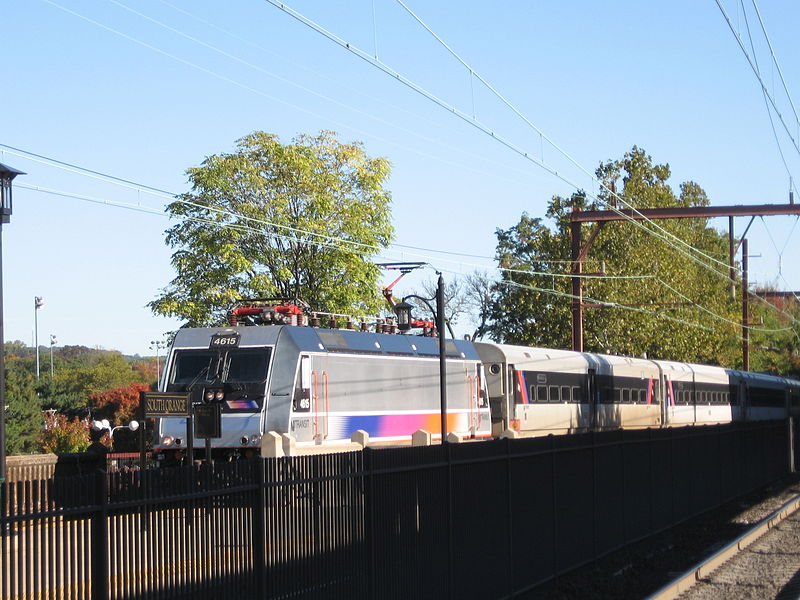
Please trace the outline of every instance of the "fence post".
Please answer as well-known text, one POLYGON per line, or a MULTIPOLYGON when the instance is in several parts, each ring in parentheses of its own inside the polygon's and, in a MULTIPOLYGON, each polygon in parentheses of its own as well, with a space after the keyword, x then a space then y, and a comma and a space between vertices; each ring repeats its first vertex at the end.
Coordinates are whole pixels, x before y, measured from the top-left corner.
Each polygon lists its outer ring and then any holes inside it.
POLYGON ((364 503, 366 516, 365 523, 367 533, 368 571, 368 598, 377 598, 376 579, 375 548, 375 531, 374 522, 375 516, 374 493, 373 454, 374 450, 368 447, 362 449, 364 470, 366 480, 364 488, 365 492, 365 499, 364 503))
POLYGON ((264 458, 260 457, 256 463, 258 492, 255 496, 256 506, 253 507, 253 538, 254 550, 253 561, 256 572, 257 598, 265 598, 267 594, 266 573, 266 545, 267 541, 265 511, 267 510, 266 487, 266 479, 265 475, 266 463, 264 458))
POLYGON ((447 463, 447 518, 448 528, 447 539, 448 569, 448 590, 447 597, 451 599, 454 597, 454 582, 453 537, 453 480, 452 473, 451 444, 445 439, 443 444, 446 455, 447 463))
POLYGON ((513 486, 512 471, 511 448, 511 438, 507 436, 504 440, 506 455, 506 482, 507 504, 507 543, 508 555, 507 559, 508 571, 508 597, 512 597, 515 590, 514 579, 514 553, 513 549, 514 545, 513 530, 513 501, 512 494, 513 486))
POLYGON ((97 501, 92 527, 92 561, 91 570, 92 600, 108 600, 108 554, 107 550, 108 542, 107 536, 108 494, 108 484, 106 472, 98 469, 95 473, 97 481, 96 485, 97 501))

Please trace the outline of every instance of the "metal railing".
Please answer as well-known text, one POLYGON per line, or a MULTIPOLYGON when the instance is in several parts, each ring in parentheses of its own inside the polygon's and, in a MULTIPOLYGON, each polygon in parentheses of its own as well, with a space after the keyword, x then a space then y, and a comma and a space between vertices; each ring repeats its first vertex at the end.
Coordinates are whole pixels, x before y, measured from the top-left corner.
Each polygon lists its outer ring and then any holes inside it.
POLYGON ((48 599, 209 598, 223 594, 244 598, 397 598, 422 597, 506 598, 530 589, 559 574, 668 527, 781 477, 788 471, 788 431, 785 421, 753 424, 619 432, 419 447, 368 449, 358 452, 251 460, 186 467, 103 473, 4 484, 0 520, 0 592, 3 600, 48 599))

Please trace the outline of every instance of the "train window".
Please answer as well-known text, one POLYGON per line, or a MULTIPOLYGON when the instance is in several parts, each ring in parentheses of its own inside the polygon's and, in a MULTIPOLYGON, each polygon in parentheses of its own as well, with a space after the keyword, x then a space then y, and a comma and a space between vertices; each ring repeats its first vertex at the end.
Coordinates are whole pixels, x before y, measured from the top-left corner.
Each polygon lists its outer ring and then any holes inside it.
POLYGON ((187 384, 207 382, 213 381, 216 377, 217 373, 217 363, 219 355, 215 352, 203 351, 177 351, 173 369, 172 382, 176 384, 187 384))
POLYGON ((267 376, 267 368, 270 354, 268 349, 246 349, 229 351, 225 370, 224 381, 236 383, 260 382, 265 380, 267 376))
POLYGON ((582 389, 579 387, 572 387, 572 401, 580 403, 582 400, 582 389))
POLYGON ((561 389, 561 401, 564 402, 570 402, 572 401, 571 392, 571 388, 568 386, 562 386, 561 389))
POLYGON ((638 402, 644 405, 647 401, 646 395, 646 391, 642 389, 641 389, 639 390, 638 391, 638 402))
POLYGON ((549 400, 553 403, 557 403, 561 401, 559 391, 559 386, 549 386, 549 400))
POLYGON ((541 386, 537 386, 537 401, 544 403, 548 402, 547 391, 547 386, 539 385, 541 386))
POLYGON ((622 396, 622 402, 625 403, 630 403, 631 399, 630 390, 626 388, 621 390, 622 396))

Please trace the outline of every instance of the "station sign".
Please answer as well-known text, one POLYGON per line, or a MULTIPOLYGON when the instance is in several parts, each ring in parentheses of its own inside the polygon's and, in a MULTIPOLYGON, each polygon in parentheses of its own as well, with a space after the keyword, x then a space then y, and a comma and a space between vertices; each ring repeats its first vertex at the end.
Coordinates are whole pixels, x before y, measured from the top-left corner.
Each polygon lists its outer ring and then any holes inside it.
POLYGON ((151 392, 140 392, 140 406, 144 409, 144 418, 157 417, 185 417, 189 415, 190 407, 189 399, 190 393, 151 392))

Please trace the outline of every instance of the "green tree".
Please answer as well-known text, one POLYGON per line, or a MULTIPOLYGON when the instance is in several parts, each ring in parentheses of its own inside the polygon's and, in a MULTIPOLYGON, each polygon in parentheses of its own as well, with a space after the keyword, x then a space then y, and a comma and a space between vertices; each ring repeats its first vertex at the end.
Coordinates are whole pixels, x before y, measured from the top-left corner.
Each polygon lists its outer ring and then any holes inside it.
MULTIPOLYGON (((722 262, 712 268, 724 276, 727 245, 725 236, 709 227, 706 219, 679 219, 640 226, 626 221, 607 223, 595 239, 584 271, 597 272, 604 268, 609 277, 583 280, 585 301, 604 305, 584 312, 584 346, 586 350, 672 359, 735 365, 738 354, 737 304, 732 300, 727 279, 698 264, 709 262, 708 255, 722 262), (705 253, 695 262, 685 255, 691 252, 668 235, 674 236, 705 253), (646 231, 657 229, 660 238, 646 231)), ((571 346, 570 278, 562 276, 570 274, 570 213, 574 210, 599 210, 616 202, 608 191, 600 194, 601 203, 588 202, 585 194, 579 192, 568 198, 552 197, 546 215, 555 225, 551 228, 541 219, 523 214, 518 224, 507 230, 498 230, 497 258, 501 267, 508 269, 495 287, 495 318, 491 328, 491 337, 509 342, 562 348, 571 346)), ((635 147, 620 160, 601 164, 596 175, 611 190, 622 180, 620 195, 628 207, 647 208, 704 206, 710 203, 703 189, 694 182, 683 183, 677 195, 667 183, 670 173, 668 165, 656 165, 642 149, 635 147)), ((596 224, 582 225, 584 241, 596 224)))
POLYGON ((367 157, 360 143, 341 144, 332 132, 322 131, 317 136, 301 135, 285 145, 275 135, 257 131, 239 140, 235 152, 207 157, 201 166, 187 171, 193 189, 168 206, 169 213, 181 221, 166 232, 166 243, 175 250, 171 261, 178 275, 149 306, 155 313, 183 318, 186 326, 203 326, 223 323, 227 309, 238 299, 252 297, 301 297, 316 310, 354 314, 375 313, 382 307, 377 285, 379 270, 368 257, 389 244, 394 233, 390 220, 390 193, 383 187, 391 171, 387 159, 367 157))
POLYGON ((20 359, 12 358, 6 360, 5 367, 5 400, 8 407, 6 415, 6 454, 25 454, 39 451, 38 437, 43 425, 43 418, 33 376, 25 367, 20 359))

